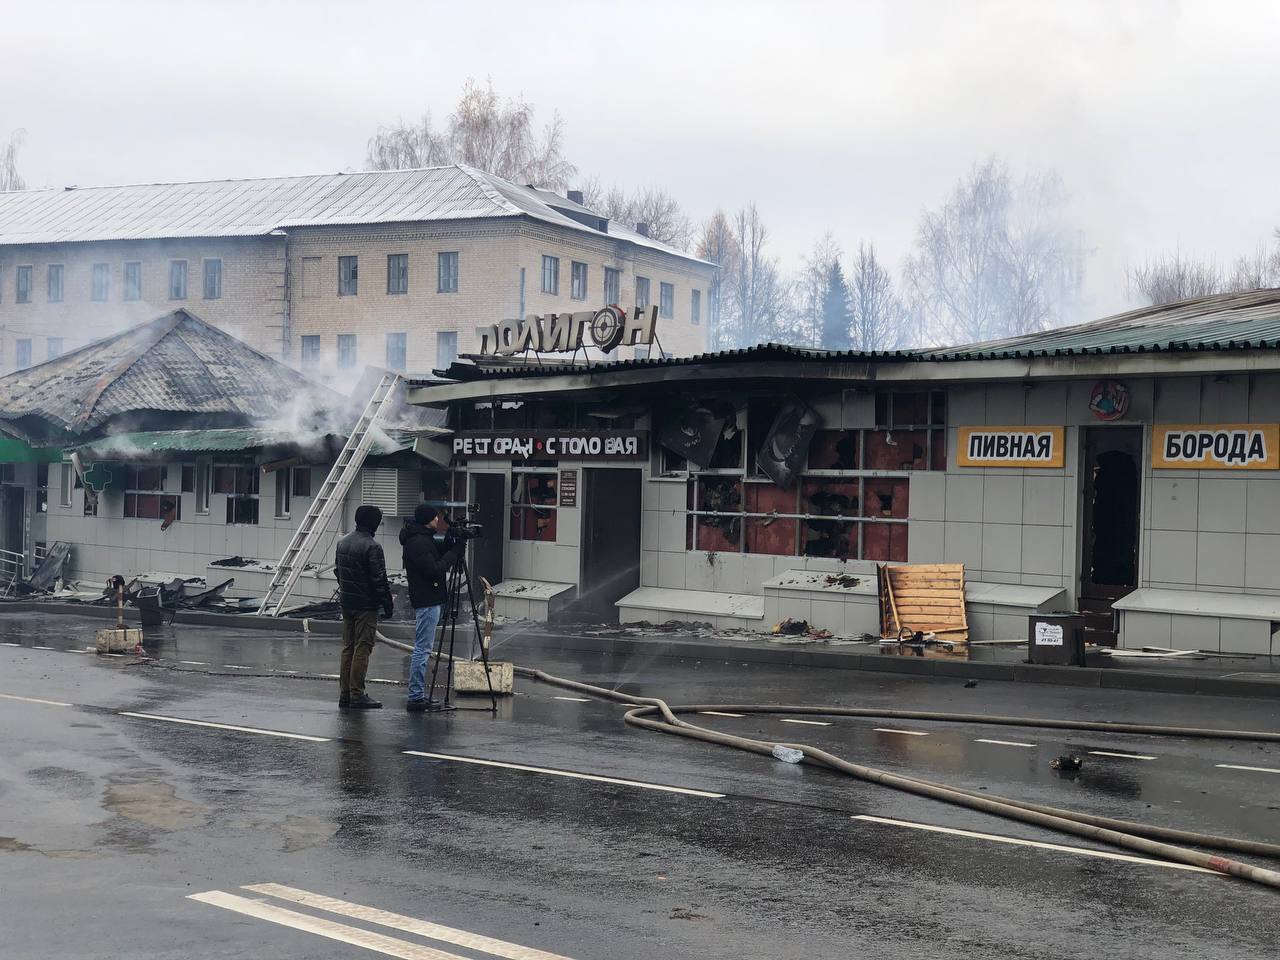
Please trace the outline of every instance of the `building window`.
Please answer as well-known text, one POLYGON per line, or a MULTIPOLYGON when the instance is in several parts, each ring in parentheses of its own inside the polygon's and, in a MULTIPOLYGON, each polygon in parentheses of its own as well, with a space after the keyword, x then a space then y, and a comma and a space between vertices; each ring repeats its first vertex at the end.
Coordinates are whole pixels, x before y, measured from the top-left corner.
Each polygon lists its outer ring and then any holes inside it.
POLYGON ((171 260, 169 266, 169 300, 185 300, 187 296, 187 260, 171 260))
POLYGON ((587 296, 588 274, 588 264, 574 260, 571 265, 571 298, 577 300, 585 300, 587 296))
POLYGON ((543 255, 541 260, 542 264, 541 277, 541 291, 546 294, 559 295, 559 257, 543 255))
POLYGON ((620 272, 618 269, 605 267, 604 272, 604 295, 605 305, 618 305, 620 302, 620 272))
POLYGON ((342 256, 338 258, 339 274, 339 287, 338 292, 339 296, 356 296, 358 289, 358 256, 342 256))
POLYGON ((28 265, 17 266, 15 290, 17 303, 29 303, 31 298, 32 278, 32 266, 28 265))
POLYGON ((357 351, 356 334, 341 334, 337 336, 338 368, 354 368, 356 364, 357 351))
POLYGON ((320 337, 316 335, 303 335, 300 339, 300 357, 301 365, 304 370, 313 370, 318 366, 320 355, 320 337))
POLYGON ((194 464, 183 464, 181 467, 181 475, 180 488, 182 493, 194 493, 195 483, 195 471, 196 469, 194 464))
POLYGON ((64 351, 64 341, 62 337, 47 337, 47 359, 51 360, 61 356, 64 351))
POLYGON ((674 317, 674 285, 664 282, 660 284, 660 317, 668 319, 674 317))
POLYGON ((49 264, 49 303, 59 303, 63 302, 63 265, 59 264, 49 264))
POLYGON ((408 254, 397 254, 387 256, 387 295, 403 295, 408 293, 408 254))
POLYGON ((275 518, 280 519, 290 518, 292 489, 291 484, 291 470, 288 468, 275 471, 275 518))
POLYGON ((59 505, 63 507, 70 507, 72 503, 72 493, 74 486, 74 468, 72 463, 68 462, 60 463, 61 471, 59 489, 59 505))
POLYGON ((109 264, 93 264, 92 269, 91 300, 99 302, 104 302, 108 300, 109 292, 109 264))
POLYGON ((457 360, 458 352, 458 335, 456 331, 442 331, 437 333, 436 358, 436 368, 445 370, 457 360))
POLYGON ((30 338, 23 338, 16 341, 16 365, 18 369, 24 369, 32 365, 32 342, 30 338))
POLYGON ((163 493, 168 469, 164 466, 156 464, 128 464, 125 471, 124 517, 129 518, 163 520, 166 526, 180 518, 180 497, 163 493))
POLYGON ((639 309, 647 309, 651 303, 650 296, 650 282, 649 278, 637 276, 636 283, 635 306, 639 309))
POLYGON ((459 271, 459 252, 440 252, 438 256, 438 293, 458 293, 459 271))
POLYGON ((213 476, 214 480, 213 488, 215 493, 226 495, 226 521, 227 525, 240 524, 256 525, 259 520, 259 470, 256 466, 228 465, 214 466, 213 476))
POLYGON ((198 461, 195 466, 194 487, 195 509, 197 514, 208 514, 210 510, 210 495, 212 484, 212 463, 208 461, 198 461))
POLYGON ((141 263, 136 261, 124 263, 124 285, 123 298, 127 301, 136 301, 141 299, 141 263))
POLYGON ((301 261, 301 296, 306 299, 313 299, 321 296, 321 257, 303 257, 301 261))
POLYGON ((223 264, 222 259, 203 259, 203 299, 209 300, 214 299, 220 299, 222 295, 222 270, 223 264))
POLYGON ((407 333, 387 333, 386 338, 386 365, 388 369, 399 372, 404 372, 407 367, 407 333))
POLYGON ((700 325, 701 321, 701 291, 697 289, 691 291, 691 323, 694 325, 700 325))
POLYGON ((309 498, 312 494, 312 472, 310 467, 294 467, 292 471, 292 496, 297 497, 309 498))
POLYGON ((534 470, 513 470, 512 477, 509 540, 534 540, 546 542, 555 542, 557 534, 557 521, 558 499, 557 490, 558 470, 542 468, 534 470))

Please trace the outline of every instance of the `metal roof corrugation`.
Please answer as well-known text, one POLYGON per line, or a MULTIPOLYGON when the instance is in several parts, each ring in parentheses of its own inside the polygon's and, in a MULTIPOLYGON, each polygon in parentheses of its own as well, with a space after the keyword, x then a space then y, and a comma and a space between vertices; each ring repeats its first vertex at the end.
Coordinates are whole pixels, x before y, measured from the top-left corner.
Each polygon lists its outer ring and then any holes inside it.
MULTIPOLYGON (((527 216, 547 223, 598 236, 604 235, 555 210, 539 192, 462 164, 430 168, 277 178, 153 184, 0 192, 0 245, 147 239, 265 236, 278 229, 308 226, 376 224, 527 216)), ((688 259, 697 258, 622 227, 615 238, 688 259)))
MULTIPOLYGON (((114 434, 85 444, 78 449, 87 454, 98 457, 141 457, 151 452, 210 453, 225 453, 272 447, 288 448, 318 446, 325 440, 336 450, 343 446, 346 438, 334 435, 318 435, 308 439, 291 432, 248 428, 213 428, 197 430, 146 431, 114 434)), ((375 434, 369 454, 376 456, 395 454, 407 448, 381 434, 375 434)))

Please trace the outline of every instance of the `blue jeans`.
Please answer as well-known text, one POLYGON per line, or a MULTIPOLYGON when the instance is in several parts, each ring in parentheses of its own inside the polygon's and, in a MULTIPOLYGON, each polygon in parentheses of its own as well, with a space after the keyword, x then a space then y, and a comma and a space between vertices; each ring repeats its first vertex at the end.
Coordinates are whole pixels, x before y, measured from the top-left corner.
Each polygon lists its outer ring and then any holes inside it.
POLYGON ((420 700, 424 698, 425 677, 428 658, 433 648, 436 630, 441 614, 441 605, 415 609, 415 642, 410 664, 408 694, 409 700, 420 700))

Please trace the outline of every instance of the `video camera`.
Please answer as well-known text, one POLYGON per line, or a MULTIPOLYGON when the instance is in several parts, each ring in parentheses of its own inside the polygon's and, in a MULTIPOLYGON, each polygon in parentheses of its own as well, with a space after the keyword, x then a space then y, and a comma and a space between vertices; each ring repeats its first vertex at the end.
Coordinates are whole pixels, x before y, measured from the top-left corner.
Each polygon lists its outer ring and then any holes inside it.
POLYGON ((478 504, 467 504, 465 513, 460 517, 445 516, 448 525, 443 538, 448 543, 456 543, 483 537, 483 526, 472 515, 479 512, 478 504))

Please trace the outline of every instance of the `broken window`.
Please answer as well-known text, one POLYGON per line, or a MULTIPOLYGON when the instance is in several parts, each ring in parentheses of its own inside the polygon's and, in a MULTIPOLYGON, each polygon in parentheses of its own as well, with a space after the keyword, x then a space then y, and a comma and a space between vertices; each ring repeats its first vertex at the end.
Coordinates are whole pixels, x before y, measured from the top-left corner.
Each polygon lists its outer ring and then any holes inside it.
POLYGON ((555 542, 557 530, 558 488, 558 470, 545 470, 513 470, 512 477, 510 539, 555 542))
POLYGON ((125 469, 124 517, 130 518, 166 521, 166 526, 180 517, 180 497, 163 493, 167 476, 167 469, 164 465, 152 464, 128 464, 125 469))
POLYGON ((740 552, 742 544, 742 532, 743 480, 735 477, 701 476, 693 479, 695 511, 694 549, 719 552, 740 552))
POLYGON ((259 521, 259 471, 255 466, 233 465, 219 465, 214 467, 214 492, 226 495, 226 524, 249 524, 256 525, 259 521))
POLYGON ((310 467, 294 467, 291 474, 292 490, 292 496, 308 498, 312 496, 312 471, 310 467))
POLYGON ((771 483, 754 482, 746 484, 746 534, 745 551, 749 553, 794 556, 797 552, 796 489, 784 490, 771 483))

